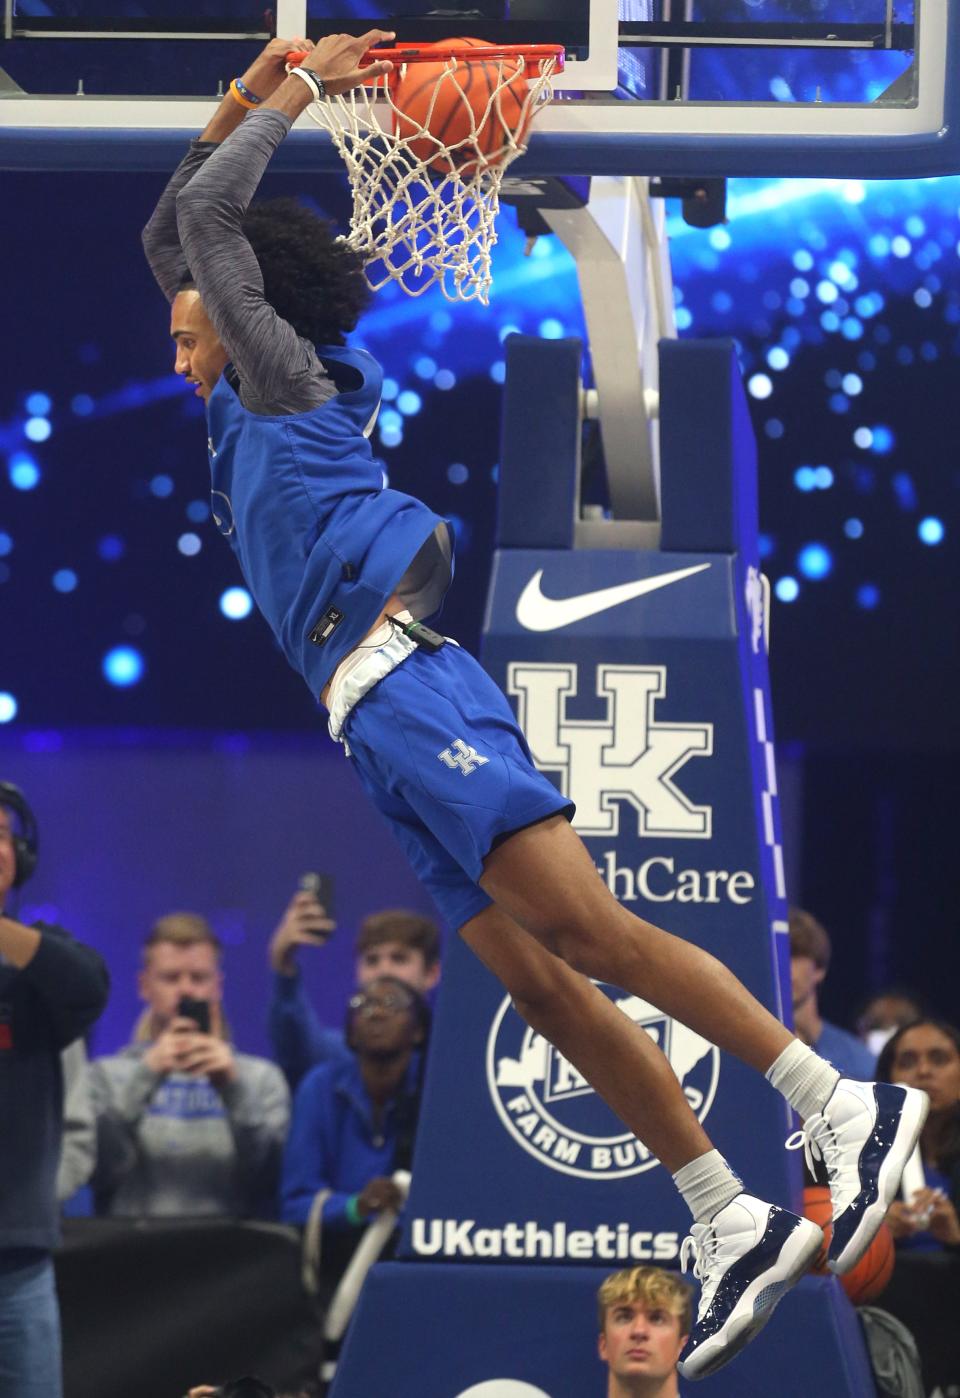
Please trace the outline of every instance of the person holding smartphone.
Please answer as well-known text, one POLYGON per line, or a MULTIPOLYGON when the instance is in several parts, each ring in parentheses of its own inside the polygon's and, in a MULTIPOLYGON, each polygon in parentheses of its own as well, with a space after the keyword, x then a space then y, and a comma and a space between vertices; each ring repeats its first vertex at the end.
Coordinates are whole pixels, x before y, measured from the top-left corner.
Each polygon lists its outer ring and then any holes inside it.
POLYGON ((222 1006, 223 977, 221 944, 204 918, 192 913, 174 913, 158 919, 145 942, 138 988, 146 1006, 130 1045, 118 1053, 95 1060, 88 1073, 97 1122, 98 1161, 93 1183, 97 1213, 111 1217, 242 1216, 270 1214, 289 1117, 289 1094, 281 1071, 267 1060, 238 1052, 232 1045, 222 1006))
MULTIPOLYGON (((271 937, 268 954, 274 978, 268 1014, 268 1027, 274 1055, 293 1091, 311 1069, 323 1063, 348 1061, 351 1056, 342 1029, 323 1024, 304 986, 298 961, 300 948, 323 948, 336 927, 332 876, 306 874, 271 937)), ((413 910, 392 908, 370 913, 361 923, 354 942, 356 987, 361 990, 378 976, 392 976, 410 986, 419 996, 430 996, 438 984, 441 972, 439 931, 434 921, 413 910)))

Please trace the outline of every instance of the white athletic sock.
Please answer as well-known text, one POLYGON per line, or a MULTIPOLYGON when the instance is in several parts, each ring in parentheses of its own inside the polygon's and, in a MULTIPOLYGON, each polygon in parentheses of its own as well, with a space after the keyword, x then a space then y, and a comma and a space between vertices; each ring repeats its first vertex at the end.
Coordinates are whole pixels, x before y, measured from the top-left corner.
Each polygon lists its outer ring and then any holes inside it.
POLYGON ((743 1183, 732 1170, 718 1150, 712 1149, 681 1168, 673 1177, 675 1183, 696 1222, 705 1222, 743 1191, 743 1183))
POLYGON ((766 1078, 780 1092, 803 1120, 823 1111, 841 1075, 830 1063, 820 1057, 807 1045, 795 1038, 782 1052, 767 1071, 766 1078))

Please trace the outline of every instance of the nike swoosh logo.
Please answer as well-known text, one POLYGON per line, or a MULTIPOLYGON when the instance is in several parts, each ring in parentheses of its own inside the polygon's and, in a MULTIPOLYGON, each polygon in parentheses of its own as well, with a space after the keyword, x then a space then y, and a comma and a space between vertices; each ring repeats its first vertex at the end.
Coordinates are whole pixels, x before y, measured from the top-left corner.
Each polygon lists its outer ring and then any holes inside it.
POLYGON ((553 631, 590 617, 699 573, 710 567, 709 562, 648 578, 609 587, 563 599, 546 598, 541 589, 542 568, 530 579, 517 603, 516 618, 520 625, 529 631, 542 632, 553 631))

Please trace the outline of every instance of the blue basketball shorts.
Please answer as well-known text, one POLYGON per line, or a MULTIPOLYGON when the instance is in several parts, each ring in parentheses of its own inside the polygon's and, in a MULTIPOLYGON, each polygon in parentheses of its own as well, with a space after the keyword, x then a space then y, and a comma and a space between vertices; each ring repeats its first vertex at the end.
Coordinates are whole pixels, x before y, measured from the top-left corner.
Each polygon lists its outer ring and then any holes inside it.
POLYGON ((419 648, 371 689, 351 711, 342 730, 363 785, 393 829, 418 876, 430 892, 445 920, 456 930, 492 902, 478 885, 485 858, 500 838, 559 812, 572 819, 575 807, 533 764, 529 749, 506 698, 477 661, 459 646, 449 643, 433 655, 419 648))

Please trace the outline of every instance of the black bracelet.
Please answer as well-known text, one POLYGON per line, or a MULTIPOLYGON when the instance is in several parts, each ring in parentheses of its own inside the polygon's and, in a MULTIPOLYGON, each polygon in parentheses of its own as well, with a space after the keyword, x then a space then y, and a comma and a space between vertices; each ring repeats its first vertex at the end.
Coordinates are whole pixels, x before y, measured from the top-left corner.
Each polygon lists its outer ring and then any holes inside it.
POLYGON ((290 74, 295 74, 304 81, 313 93, 315 102, 325 100, 327 95, 324 82, 317 74, 301 66, 290 68, 290 74))

